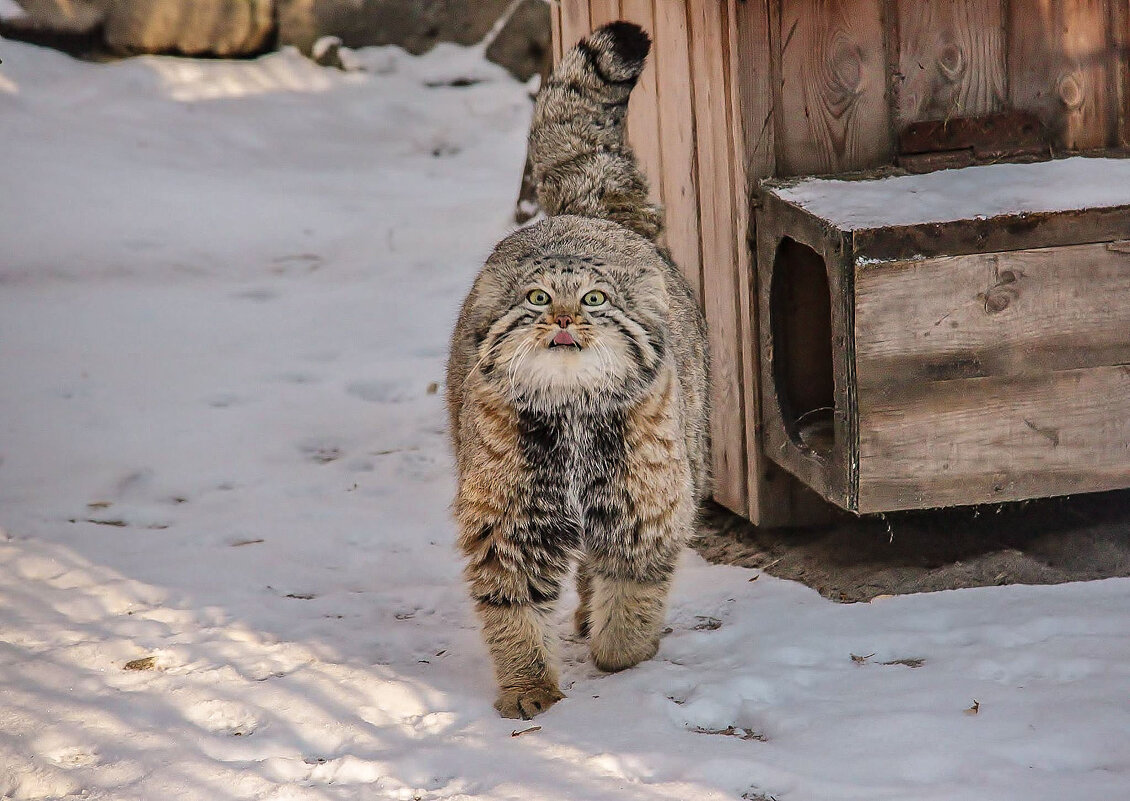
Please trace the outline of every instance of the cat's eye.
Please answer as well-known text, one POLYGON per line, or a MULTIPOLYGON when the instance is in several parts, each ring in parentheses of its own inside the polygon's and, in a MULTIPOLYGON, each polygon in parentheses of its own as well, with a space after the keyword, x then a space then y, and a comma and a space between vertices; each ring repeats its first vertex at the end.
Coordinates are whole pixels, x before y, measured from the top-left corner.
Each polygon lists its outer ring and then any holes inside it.
POLYGON ((551 299, 548 293, 541 289, 533 289, 528 293, 526 297, 529 303, 536 306, 544 306, 549 305, 551 299))
POLYGON ((599 306, 605 303, 607 298, 604 292, 598 290, 594 290, 585 294, 582 299, 582 303, 587 306, 599 306))

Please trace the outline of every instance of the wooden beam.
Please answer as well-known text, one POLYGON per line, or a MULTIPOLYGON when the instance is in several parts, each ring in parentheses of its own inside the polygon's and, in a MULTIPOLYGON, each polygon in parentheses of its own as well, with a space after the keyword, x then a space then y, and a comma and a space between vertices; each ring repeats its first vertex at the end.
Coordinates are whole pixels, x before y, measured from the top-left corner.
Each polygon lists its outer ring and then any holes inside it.
POLYGON ((1130 1, 1111 2, 1111 16, 1112 44, 1115 54, 1115 83, 1113 90, 1115 113, 1115 139, 1118 146, 1130 148, 1130 1))
POLYGON ((665 205, 666 241, 673 259, 687 278, 701 305, 702 301, 701 247, 699 221, 694 115, 690 66, 690 46, 686 5, 685 0, 655 0, 655 65, 657 80, 657 112, 660 135, 660 149, 663 168, 660 180, 662 197, 665 205))
POLYGON ((589 0, 592 30, 594 30, 610 22, 620 19, 621 15, 620 0, 589 0))
POLYGON ((740 339, 733 179, 731 168, 733 150, 728 109, 728 89, 724 53, 729 41, 726 6, 716 0, 693 0, 688 3, 695 116, 704 284, 703 297, 709 326, 713 393, 711 424, 716 501, 738 513, 747 513, 745 411, 740 339))
POLYGON ((906 260, 943 255, 961 255, 982 252, 993 252, 1117 240, 1124 238, 1130 229, 1130 206, 1113 206, 1104 208, 1081 209, 1067 212, 1033 212, 921 225, 897 225, 851 232, 856 256, 877 260, 906 260))
POLYGON ((553 0, 550 4, 551 30, 551 52, 552 62, 555 66, 561 59, 563 54, 562 37, 562 22, 561 17, 562 13, 561 4, 562 0, 553 0))
POLYGON ((652 0, 622 0, 620 12, 621 18, 638 24, 652 37, 653 44, 647 64, 630 98, 627 121, 629 141, 648 180, 650 198, 656 202, 663 204, 662 185, 663 171, 658 104, 657 63, 663 56, 665 44, 656 37, 655 15, 652 0))
POLYGON ((732 154, 730 158, 733 175, 734 229, 738 295, 738 346, 741 354, 745 428, 746 476, 746 517, 756 524, 767 523, 772 512, 785 505, 785 497, 771 501, 765 473, 768 468, 758 435, 760 414, 758 361, 757 288, 751 212, 752 192, 759 178, 771 175, 774 165, 770 139, 762 135, 769 127, 771 104, 769 77, 770 52, 768 6, 765 1, 743 2, 728 0, 727 71, 732 154))
POLYGON ((858 386, 886 397, 931 381, 992 376, 1022 377, 1033 373, 1130 363, 1130 249, 1130 242, 1115 242, 895 262, 857 269, 855 326, 858 386))
POLYGON ((1119 488, 1130 486, 1130 368, 1121 365, 1042 374, 1025 379, 993 377, 918 384, 915 396, 888 400, 875 393, 860 394, 860 512, 1008 501, 1119 488))
POLYGON ((747 485, 747 518, 758 526, 806 525, 826 521, 830 507, 818 496, 766 457, 761 432, 760 310, 754 205, 758 181, 775 173, 773 110, 773 24, 776 20, 775 0, 729 0, 728 74, 735 218, 735 245, 738 273, 738 328, 742 365, 747 485))
POLYGON ((588 0, 561 0, 561 35, 563 52, 570 50, 577 42, 592 31, 589 4, 588 0))

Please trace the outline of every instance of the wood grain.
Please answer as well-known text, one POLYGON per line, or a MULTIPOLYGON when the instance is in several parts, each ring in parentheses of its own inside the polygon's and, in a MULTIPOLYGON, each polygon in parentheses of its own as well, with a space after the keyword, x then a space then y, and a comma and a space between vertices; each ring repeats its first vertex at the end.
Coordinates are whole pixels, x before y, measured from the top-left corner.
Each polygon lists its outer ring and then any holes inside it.
POLYGON ((734 150, 731 160, 734 172, 736 247, 738 259, 738 326, 743 372, 746 431, 747 517, 758 526, 811 525, 828 521, 831 508, 817 495, 766 457, 761 430, 761 376, 759 288, 756 243, 756 223, 753 206, 758 180, 773 175, 775 168, 772 116, 773 32, 777 3, 771 0, 729 0, 728 13, 730 19, 727 69, 730 91, 731 144, 734 150))
POLYGON ((1018 377, 1061 370, 1130 363, 1130 252, 1123 252, 1114 244, 1097 244, 951 257, 857 268, 855 322, 857 381, 861 392, 870 391, 889 397, 928 381, 989 376, 1018 377))
MULTIPOLYGON (((861 513, 1004 501, 1130 486, 1130 302, 1130 209, 1089 209, 1042 215, 1034 226, 1023 219, 990 221, 1007 232, 1008 242, 1039 241, 1043 247, 886 261, 859 260, 859 246, 877 231, 842 232, 768 190, 758 211, 759 274, 762 287, 772 287, 774 271, 791 266, 772 262, 783 236, 813 248, 828 266, 835 415, 831 450, 813 453, 789 428, 788 381, 797 377, 773 360, 790 357, 790 342, 762 324, 762 416, 766 454, 835 504, 861 513), (1100 235, 1108 240, 1070 244, 1083 237, 1100 235)), ((934 225, 910 226, 885 234, 900 240, 913 228, 936 248, 986 245, 980 220, 948 223, 939 241, 934 225)), ((772 292, 760 291, 761 320, 773 320, 772 292)))
POLYGON ((561 0, 553 0, 550 4, 551 38, 551 61, 554 66, 559 62, 563 54, 562 47, 561 14, 561 0))
POLYGON ((777 96, 776 146, 778 175, 823 174, 868 168, 890 162, 894 152, 886 87, 886 62, 880 0, 781 0, 780 28, 781 32, 780 72, 781 82, 777 96))
POLYGON ((739 344, 737 262, 733 197, 731 126, 728 114, 728 86, 724 55, 729 39, 726 6, 716 0, 689 0, 688 5, 691 65, 695 118, 700 217, 704 282, 703 297, 709 324, 713 393, 711 426, 715 481, 715 500, 738 513, 747 512, 745 458, 745 428, 743 390, 743 369, 739 344))
POLYGON ((1113 92, 1113 102, 1115 106, 1115 136, 1117 144, 1123 147, 1130 147, 1130 2, 1111 2, 1111 17, 1112 45, 1115 55, 1115 84, 1113 92))
POLYGON ((918 0, 896 0, 899 37, 898 78, 894 85, 896 93, 896 125, 899 130, 916 121, 987 115, 1004 110, 1006 102, 1006 61, 1003 43, 1002 0, 951 0, 941 3, 923 3, 918 0))
POLYGON ((662 56, 662 47, 655 37, 655 17, 652 0, 621 0, 621 18, 639 24, 653 39, 653 46, 645 68, 630 97, 627 121, 629 141, 649 182, 649 196, 656 202, 663 204, 662 183, 663 169, 658 108, 657 62, 662 56))
POLYGON ((774 175, 776 167, 774 149, 772 63, 774 42, 771 38, 771 24, 776 19, 769 6, 776 5, 775 0, 737 0, 730 5, 731 26, 729 46, 732 105, 735 127, 735 159, 745 174, 748 192, 752 194, 758 180, 774 175))
POLYGON ((588 0, 561 0, 561 37, 563 52, 567 51, 593 30, 592 26, 588 0))
POLYGON ((961 255, 1109 241, 1124 238, 1130 230, 1130 205, 1060 212, 1036 212, 967 220, 858 230, 851 233, 856 256, 879 260, 906 260, 943 255, 961 255))
POLYGON ((920 384, 916 396, 888 404, 876 395, 860 398, 859 512, 866 512, 995 502, 1130 487, 1130 366, 1122 365, 1041 374, 1027 379, 993 377, 920 384))
POLYGON ((607 23, 620 19, 621 13, 620 0, 589 0, 592 30, 594 30, 607 23))
POLYGON ((787 518, 791 502, 786 481, 770 482, 766 473, 774 468, 761 451, 758 422, 760 418, 760 393, 756 255, 751 248, 755 240, 751 210, 752 195, 757 179, 771 175, 773 170, 772 139, 764 135, 769 129, 771 104, 769 15, 766 0, 747 2, 728 1, 727 77, 728 81, 735 213, 734 230, 738 278, 738 346, 741 352, 744 408, 747 494, 746 516, 757 525, 769 525, 771 521, 787 518))
POLYGON ((1015 107, 1036 112, 1053 133, 1059 146, 1071 150, 1103 147, 1114 140, 1113 121, 1116 115, 1113 105, 1113 60, 1111 56, 1108 0, 1010 0, 1009 35, 1009 69, 1010 101, 1015 107))
POLYGON ((699 221, 694 116, 690 67, 690 47, 686 3, 682 0, 655 0, 655 65, 657 81, 657 109, 661 157, 663 168, 660 180, 662 198, 665 206, 666 241, 672 257, 688 280, 697 297, 702 303, 701 247, 699 221))

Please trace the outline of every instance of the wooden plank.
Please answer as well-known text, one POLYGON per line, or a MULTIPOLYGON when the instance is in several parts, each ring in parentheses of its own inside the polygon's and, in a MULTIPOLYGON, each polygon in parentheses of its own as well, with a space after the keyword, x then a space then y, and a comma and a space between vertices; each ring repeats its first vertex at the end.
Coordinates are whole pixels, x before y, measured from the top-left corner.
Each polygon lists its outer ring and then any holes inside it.
POLYGON ((1130 2, 1111 2, 1111 19, 1112 45, 1115 50, 1115 76, 1114 97, 1116 138, 1117 144, 1123 147, 1130 147, 1130 2))
POLYGON ((757 423, 760 419, 759 340, 757 322, 757 273, 752 248, 756 241, 751 213, 752 193, 758 179, 772 174, 774 165, 770 138, 766 136, 771 118, 770 47, 768 2, 728 0, 728 21, 727 67, 735 213, 735 243, 738 277, 738 346, 741 352, 745 429, 746 475, 746 517, 757 525, 767 525, 788 517, 790 502, 787 481, 769 482, 766 472, 773 469, 763 453, 757 423))
POLYGON ((1027 379, 992 377, 920 384, 916 396, 889 403, 876 393, 860 396, 860 512, 995 502, 1130 487, 1130 366, 1122 365, 1041 374, 1027 379))
POLYGON ((710 334, 713 400, 711 425, 716 501, 738 513, 747 512, 746 494, 743 371, 739 344, 739 319, 732 176, 730 162, 733 154, 727 104, 727 83, 723 53, 728 45, 727 8, 716 0, 692 0, 688 2, 691 64, 696 131, 696 144, 704 284, 703 293, 710 334))
POLYGON ((918 0, 896 0, 899 37, 898 68, 899 80, 894 84, 896 95, 896 126, 898 130, 915 121, 982 116, 1004 110, 1006 101, 1006 63, 1003 43, 1002 0, 951 0, 941 3, 923 3, 918 0))
POLYGON ((774 0, 739 0, 730 3, 730 59, 732 111, 735 128, 735 159, 745 174, 749 193, 755 190, 757 180, 775 175, 772 75, 772 50, 774 42, 771 38, 771 5, 775 5, 774 0))
POLYGON ((1130 249, 1130 241, 940 258, 857 268, 855 325, 857 381, 861 393, 871 391, 889 398, 900 394, 909 384, 912 394, 922 382, 989 376, 1018 377, 1054 371, 1130 363, 1130 249))
POLYGON ((592 30, 594 30, 607 23, 620 19, 621 13, 620 4, 620 0, 589 0, 592 30))
POLYGON ((808 525, 827 521, 830 507, 818 496, 766 457, 761 430, 760 318, 755 220, 752 207, 757 181, 775 173, 772 115, 773 27, 776 3, 769 0, 729 0, 728 13, 729 18, 728 71, 733 154, 736 249, 738 257, 739 345, 742 360, 746 431, 747 517, 758 526, 808 525))
POLYGON ((634 22, 642 27, 653 38, 653 46, 646 66, 630 98, 627 119, 628 138, 649 184, 649 197, 658 203, 663 204, 662 185, 662 175, 663 171, 658 110, 657 61, 664 56, 664 45, 656 36, 655 17, 652 0, 621 0, 621 18, 634 22))
POLYGON ((856 256, 879 260, 905 260, 942 255, 960 255, 1090 243, 1123 239, 1130 230, 1130 205, 1063 212, 1034 212, 957 221, 858 230, 851 233, 856 256))
POLYGON ((1114 77, 1110 46, 1108 0, 1010 0, 1009 53, 1010 102, 1016 107, 1036 112, 1054 134, 1058 145, 1069 150, 1100 148, 1114 141, 1111 83, 1114 77))
POLYGON ((550 4, 551 28, 551 51, 552 63, 555 65, 560 61, 563 55, 562 37, 561 4, 562 0, 554 0, 550 4))
POLYGON ((894 152, 886 87, 886 60, 880 0, 781 0, 781 83, 777 97, 776 143, 778 175, 823 174, 863 169, 891 162, 894 152))
POLYGON ((811 490, 766 458, 761 434, 760 355, 756 236, 752 208, 757 179, 772 175, 775 170, 772 117, 772 24, 776 21, 775 2, 732 0, 727 4, 728 36, 725 64, 728 85, 734 195, 735 249, 737 260, 739 349, 741 356, 746 441, 747 517, 758 526, 811 525, 830 521, 832 508, 811 490))
POLYGON ((685 0, 655 0, 655 65, 657 80, 657 115, 659 127, 662 170, 660 181, 666 220, 666 242, 673 259, 687 278, 696 295, 702 303, 701 250, 697 189, 697 172, 687 16, 685 0))
POLYGON ((593 30, 592 26, 588 0, 561 0, 561 35, 563 51, 567 51, 593 30))

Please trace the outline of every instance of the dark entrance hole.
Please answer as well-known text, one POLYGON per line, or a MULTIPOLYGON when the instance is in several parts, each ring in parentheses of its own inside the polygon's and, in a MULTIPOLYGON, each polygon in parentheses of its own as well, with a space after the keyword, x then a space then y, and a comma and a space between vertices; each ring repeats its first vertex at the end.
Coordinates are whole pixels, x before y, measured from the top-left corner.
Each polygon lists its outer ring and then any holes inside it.
POLYGON ((815 250, 786 237, 777 248, 770 290, 770 311, 773 346, 772 366, 776 393, 789 438, 800 447, 822 457, 829 455, 834 447, 834 381, 832 349, 831 301, 825 262, 815 250))

